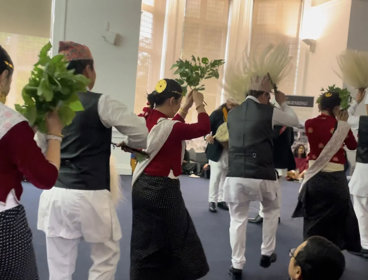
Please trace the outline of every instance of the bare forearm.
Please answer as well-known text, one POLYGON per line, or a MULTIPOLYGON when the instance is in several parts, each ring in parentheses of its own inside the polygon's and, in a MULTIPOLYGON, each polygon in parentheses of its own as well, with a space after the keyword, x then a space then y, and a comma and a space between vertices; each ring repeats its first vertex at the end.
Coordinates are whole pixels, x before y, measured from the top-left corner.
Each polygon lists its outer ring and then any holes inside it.
POLYGON ((60 166, 60 143, 62 143, 58 140, 53 139, 49 139, 48 142, 48 147, 46 153, 46 159, 51 163, 59 170, 60 166))

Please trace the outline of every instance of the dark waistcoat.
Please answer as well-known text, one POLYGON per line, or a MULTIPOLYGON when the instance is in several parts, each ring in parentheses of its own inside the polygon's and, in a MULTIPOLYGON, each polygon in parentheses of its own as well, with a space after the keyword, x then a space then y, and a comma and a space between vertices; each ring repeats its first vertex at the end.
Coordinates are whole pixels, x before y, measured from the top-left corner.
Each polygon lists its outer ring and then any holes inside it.
POLYGON ((368 116, 361 116, 359 120, 358 142, 358 146, 356 156, 356 161, 362 163, 368 163, 368 116))
POLYGON ((232 177, 237 177, 272 180, 276 180, 273 158, 273 149, 272 138, 273 134, 272 125, 273 106, 261 104, 247 98, 241 105, 231 110, 228 116, 229 144, 229 167, 227 176, 232 177))
POLYGON ((93 190, 110 189, 110 174, 109 165, 111 138, 112 128, 106 128, 101 122, 98 113, 98 102, 101 94, 90 92, 78 93, 81 102, 85 111, 78 112, 70 125, 64 128, 62 132, 64 136, 61 145, 61 164, 58 179, 55 186, 65 188, 85 190, 93 190))

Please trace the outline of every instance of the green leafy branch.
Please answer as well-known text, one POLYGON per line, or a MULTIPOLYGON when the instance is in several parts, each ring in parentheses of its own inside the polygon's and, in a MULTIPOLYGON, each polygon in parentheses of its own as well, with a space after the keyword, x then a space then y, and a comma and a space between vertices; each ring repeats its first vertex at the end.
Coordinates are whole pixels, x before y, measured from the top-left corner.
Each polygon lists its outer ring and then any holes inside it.
POLYGON ((85 110, 79 100, 77 93, 85 91, 89 81, 85 76, 79 74, 75 75, 73 70, 67 70, 68 62, 65 60, 64 55, 57 55, 51 58, 48 53, 52 46, 50 42, 41 49, 39 56, 39 61, 35 64, 28 82, 22 90, 22 97, 24 101, 24 105, 16 104, 15 109, 27 118, 31 126, 36 126, 40 132, 46 133, 46 115, 55 109, 57 109, 60 119, 64 125, 69 125, 75 116, 75 112, 85 110))
POLYGON ((344 89, 335 86, 335 84, 331 86, 328 86, 326 89, 322 88, 321 90, 322 94, 319 96, 316 102, 317 103, 319 104, 323 94, 328 93, 326 92, 334 93, 338 93, 341 100, 340 107, 343 110, 345 110, 349 108, 352 98, 350 92, 346 89, 348 88, 342 88, 344 89))
POLYGON ((205 89, 205 85, 201 83, 205 79, 216 78, 218 80, 219 76, 218 68, 226 62, 222 59, 216 59, 211 61, 206 57, 195 57, 193 54, 191 60, 187 60, 179 59, 172 65, 171 69, 175 69, 174 74, 180 75, 176 80, 181 86, 183 90, 184 95, 188 92, 188 87, 192 90, 196 90, 200 91, 205 89))

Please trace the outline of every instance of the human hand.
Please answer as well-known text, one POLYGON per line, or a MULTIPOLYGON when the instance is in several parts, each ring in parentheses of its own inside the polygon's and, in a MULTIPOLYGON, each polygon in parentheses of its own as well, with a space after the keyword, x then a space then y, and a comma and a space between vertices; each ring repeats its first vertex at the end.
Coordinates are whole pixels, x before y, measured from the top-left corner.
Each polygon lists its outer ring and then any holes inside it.
POLYGON ((62 134, 61 132, 64 126, 61 122, 57 110, 55 110, 47 114, 46 119, 46 121, 47 133, 53 135, 57 136, 61 136, 62 134))
POLYGON ((210 134, 209 134, 205 137, 205 141, 210 144, 213 144, 214 142, 214 137, 210 134))
POLYGON ((186 111, 186 112, 190 109, 193 104, 193 91, 190 92, 190 93, 186 95, 184 105, 183 104, 182 109, 186 111))
POLYGON ((365 93, 365 88, 361 88, 359 89, 358 90, 358 91, 356 95, 356 100, 358 104, 364 99, 365 93))
POLYGON ((286 103, 286 96, 283 92, 279 91, 278 90, 275 94, 275 99, 277 103, 281 106, 285 101, 286 103))
POLYGON ((204 104, 204 98, 203 94, 195 90, 192 91, 193 96, 193 100, 196 106, 197 107, 204 104))
POLYGON ((340 110, 340 108, 339 108, 335 110, 334 109, 334 114, 337 120, 346 121, 347 121, 349 116, 347 110, 340 110))

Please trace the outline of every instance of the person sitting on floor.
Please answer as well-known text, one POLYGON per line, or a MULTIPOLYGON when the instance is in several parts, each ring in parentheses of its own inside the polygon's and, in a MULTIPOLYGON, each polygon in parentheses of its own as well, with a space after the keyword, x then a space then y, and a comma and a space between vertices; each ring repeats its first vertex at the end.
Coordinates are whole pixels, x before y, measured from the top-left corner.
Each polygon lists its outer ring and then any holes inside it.
POLYGON ((312 236, 302 243, 294 250, 290 250, 290 260, 288 270, 289 276, 291 280, 336 280, 340 278, 344 271, 345 267, 345 259, 339 248, 330 241, 323 237, 319 236, 312 236))

